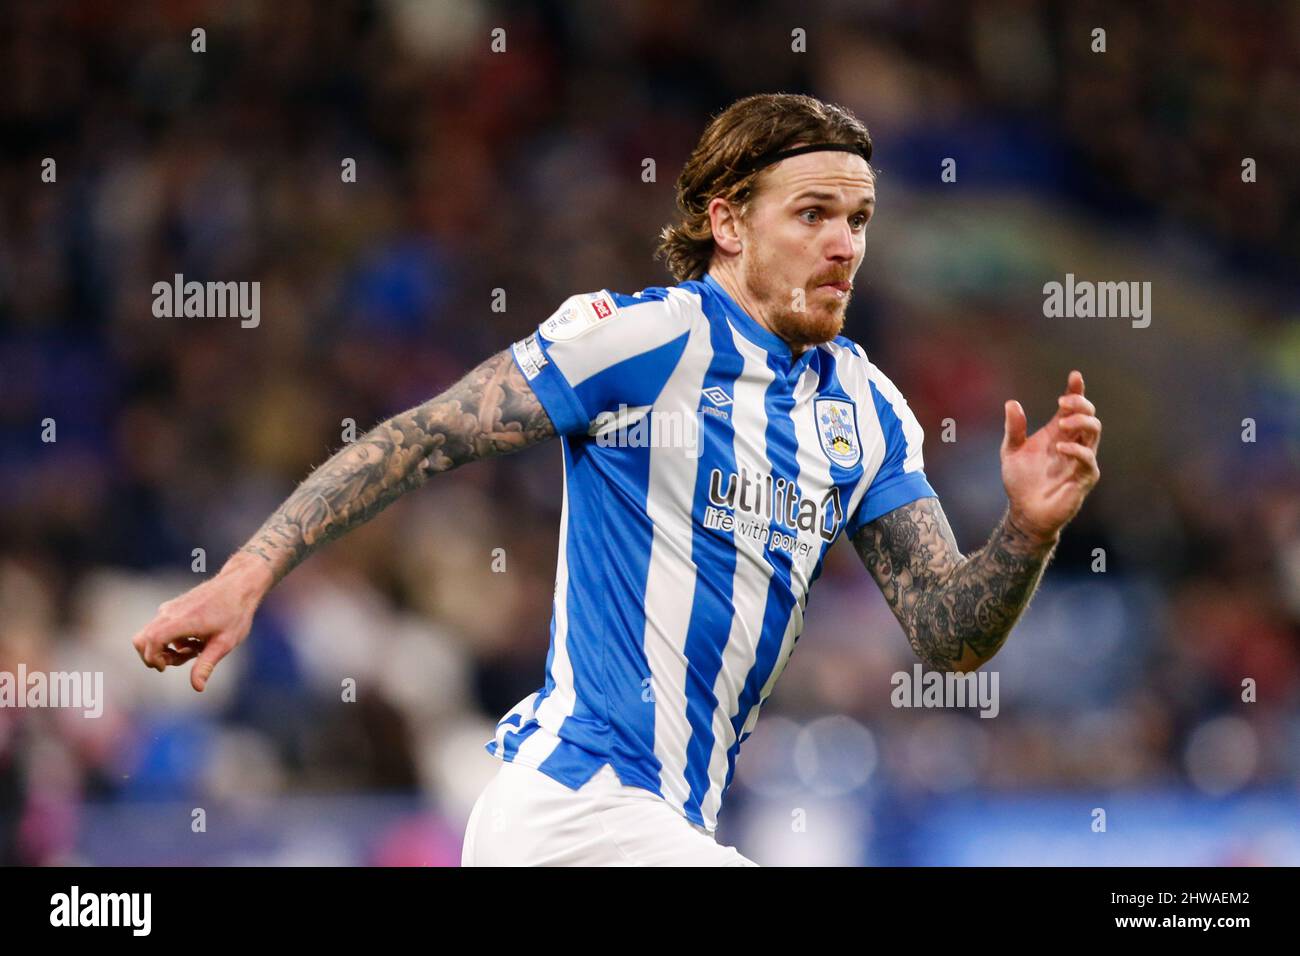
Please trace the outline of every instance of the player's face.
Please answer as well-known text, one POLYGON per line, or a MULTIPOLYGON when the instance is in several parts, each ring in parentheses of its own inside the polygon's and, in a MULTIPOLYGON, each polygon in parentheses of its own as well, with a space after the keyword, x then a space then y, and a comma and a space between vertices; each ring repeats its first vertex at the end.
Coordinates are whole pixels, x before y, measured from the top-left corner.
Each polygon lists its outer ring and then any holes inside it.
POLYGON ((846 308, 852 294, 852 282, 865 253, 865 229, 875 207, 874 179, 866 161, 856 154, 838 151, 817 151, 785 159, 766 172, 742 229, 746 238, 741 257, 741 272, 750 300, 760 309, 775 332, 793 346, 809 347, 832 340, 842 330, 846 308))

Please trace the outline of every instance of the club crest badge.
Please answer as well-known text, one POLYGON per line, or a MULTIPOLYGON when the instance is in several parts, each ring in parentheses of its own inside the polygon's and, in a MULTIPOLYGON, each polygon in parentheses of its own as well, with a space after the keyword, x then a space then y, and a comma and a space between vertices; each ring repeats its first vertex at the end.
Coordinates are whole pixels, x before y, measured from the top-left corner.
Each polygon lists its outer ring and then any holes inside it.
POLYGON ((855 466, 860 461, 861 449, 856 418, 856 407, 852 402, 838 399, 817 399, 814 404, 818 433, 823 450, 832 462, 846 468, 855 466))

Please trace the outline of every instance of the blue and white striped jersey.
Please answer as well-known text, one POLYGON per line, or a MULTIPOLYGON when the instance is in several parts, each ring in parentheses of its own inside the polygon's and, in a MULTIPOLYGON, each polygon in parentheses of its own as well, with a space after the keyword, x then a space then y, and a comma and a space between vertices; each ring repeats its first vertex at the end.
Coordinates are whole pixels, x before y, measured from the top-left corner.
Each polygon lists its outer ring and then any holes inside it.
POLYGON ((623 783, 654 791, 692 822, 712 832, 738 756, 802 631, 809 590, 836 538, 914 499, 934 495, 922 469, 923 431, 901 393, 856 344, 842 336, 793 358, 786 343, 747 314, 711 275, 626 296, 605 291, 572 296, 532 334, 512 347, 516 361, 562 437, 564 488, 550 645, 544 686, 504 716, 486 750, 500 759, 531 765, 575 790, 609 762, 623 783))

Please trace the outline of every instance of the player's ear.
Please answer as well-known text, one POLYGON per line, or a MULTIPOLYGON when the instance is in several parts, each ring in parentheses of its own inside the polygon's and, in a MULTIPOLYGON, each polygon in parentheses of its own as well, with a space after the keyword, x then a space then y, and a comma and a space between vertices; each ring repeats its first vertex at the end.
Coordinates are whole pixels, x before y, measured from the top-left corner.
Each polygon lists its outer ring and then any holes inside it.
POLYGON ((739 232, 739 210, 731 203, 723 197, 715 197, 711 200, 708 208, 714 243, 722 251, 733 255, 741 253, 742 244, 739 232))

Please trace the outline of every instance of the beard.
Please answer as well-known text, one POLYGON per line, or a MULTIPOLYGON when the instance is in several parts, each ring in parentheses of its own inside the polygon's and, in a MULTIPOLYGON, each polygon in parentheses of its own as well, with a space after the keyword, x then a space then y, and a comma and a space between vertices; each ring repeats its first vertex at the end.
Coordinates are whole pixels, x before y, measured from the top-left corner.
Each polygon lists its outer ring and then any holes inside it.
MULTIPOLYGON (((804 289, 804 311, 795 310, 791 288, 779 288, 768 280, 774 271, 751 261, 746 263, 743 270, 745 282, 777 334, 793 347, 813 347, 832 340, 841 333, 844 325, 846 310, 852 295, 851 290, 840 299, 832 290, 819 288, 817 284, 804 289)), ((817 281, 836 281, 840 276, 823 278, 817 281)))

